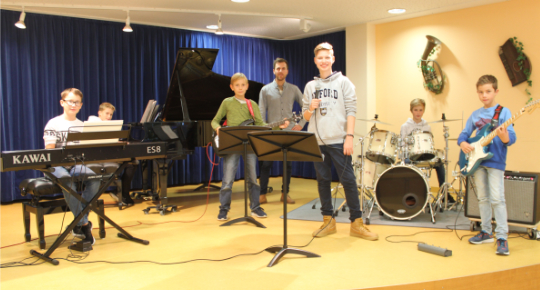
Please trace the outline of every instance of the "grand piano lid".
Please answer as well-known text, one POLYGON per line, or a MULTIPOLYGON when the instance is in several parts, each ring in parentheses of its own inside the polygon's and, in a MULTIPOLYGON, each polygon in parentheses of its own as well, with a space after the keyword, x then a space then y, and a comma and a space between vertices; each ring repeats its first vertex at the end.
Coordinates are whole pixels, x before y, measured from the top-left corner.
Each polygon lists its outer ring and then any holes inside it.
MULTIPOLYGON (((234 93, 230 88, 230 77, 214 73, 212 70, 219 50, 215 49, 193 48, 179 48, 177 54, 165 103, 161 115, 162 121, 180 121, 203 120, 212 120, 217 112, 223 100, 234 95, 234 93)), ((249 87, 245 97, 258 103, 260 89, 265 85, 254 81, 249 81, 249 87)))

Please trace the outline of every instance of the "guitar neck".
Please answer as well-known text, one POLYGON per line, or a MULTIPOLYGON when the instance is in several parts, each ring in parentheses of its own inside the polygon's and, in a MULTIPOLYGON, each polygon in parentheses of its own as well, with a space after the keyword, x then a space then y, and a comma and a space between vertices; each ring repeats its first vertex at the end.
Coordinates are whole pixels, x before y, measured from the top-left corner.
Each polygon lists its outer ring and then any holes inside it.
MULTIPOLYGON (((509 119, 499 126, 497 128, 501 127, 506 128, 512 124, 523 115, 523 110, 519 110, 521 111, 517 113, 509 119)), ((485 137, 481 144, 483 146, 487 146, 492 140, 494 138, 497 136, 496 131, 495 129, 494 131, 493 131, 485 137)))
POLYGON ((268 127, 271 128, 279 126, 283 124, 287 121, 290 121, 290 118, 288 118, 280 121, 269 123, 264 127, 268 127))

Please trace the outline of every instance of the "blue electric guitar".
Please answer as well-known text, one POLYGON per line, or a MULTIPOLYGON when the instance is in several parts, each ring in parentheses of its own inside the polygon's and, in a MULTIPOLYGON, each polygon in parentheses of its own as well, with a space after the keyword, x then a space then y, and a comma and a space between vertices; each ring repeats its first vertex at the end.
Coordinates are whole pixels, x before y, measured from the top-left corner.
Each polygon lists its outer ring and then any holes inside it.
MULTIPOLYGON (((461 172, 464 176, 469 176, 473 174, 479 166, 483 160, 491 159, 494 153, 488 152, 489 146, 497 135, 495 130, 490 133, 492 125, 486 124, 477 134, 476 136, 468 139, 467 142, 475 148, 470 153, 466 154, 460 150, 459 165, 461 172)), ((525 113, 531 114, 540 104, 540 99, 530 103, 505 122, 498 127, 506 128, 512 124, 525 113)))

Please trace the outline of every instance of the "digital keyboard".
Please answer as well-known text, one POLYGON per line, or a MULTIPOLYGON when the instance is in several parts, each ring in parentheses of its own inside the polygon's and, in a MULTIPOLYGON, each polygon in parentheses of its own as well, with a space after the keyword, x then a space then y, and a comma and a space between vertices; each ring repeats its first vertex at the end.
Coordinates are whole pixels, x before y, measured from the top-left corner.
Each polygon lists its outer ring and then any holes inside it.
POLYGON ((121 142, 110 144, 78 145, 70 145, 63 148, 14 151, 5 151, 0 154, 0 171, 4 172, 33 169, 45 169, 50 167, 63 166, 67 166, 84 163, 119 162, 134 160, 139 160, 165 158, 173 154, 168 148, 168 142, 121 142))

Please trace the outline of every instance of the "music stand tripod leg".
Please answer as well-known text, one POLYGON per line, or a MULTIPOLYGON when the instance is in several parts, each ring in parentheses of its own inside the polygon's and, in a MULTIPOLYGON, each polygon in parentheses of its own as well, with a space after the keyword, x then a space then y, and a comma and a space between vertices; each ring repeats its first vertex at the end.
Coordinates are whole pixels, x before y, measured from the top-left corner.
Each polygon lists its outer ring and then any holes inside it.
MULTIPOLYGON (((320 255, 307 251, 294 248, 289 248, 287 244, 287 203, 284 199, 283 206, 283 211, 284 233, 284 242, 283 247, 270 247, 265 250, 271 253, 277 253, 267 266, 267 267, 271 267, 276 264, 281 258, 287 254, 294 254, 303 255, 308 258, 313 257, 320 257, 320 255)), ((283 148, 283 175, 282 179, 284 188, 288 188, 287 178, 286 177, 288 172, 286 167, 287 159, 287 148, 283 148)))

